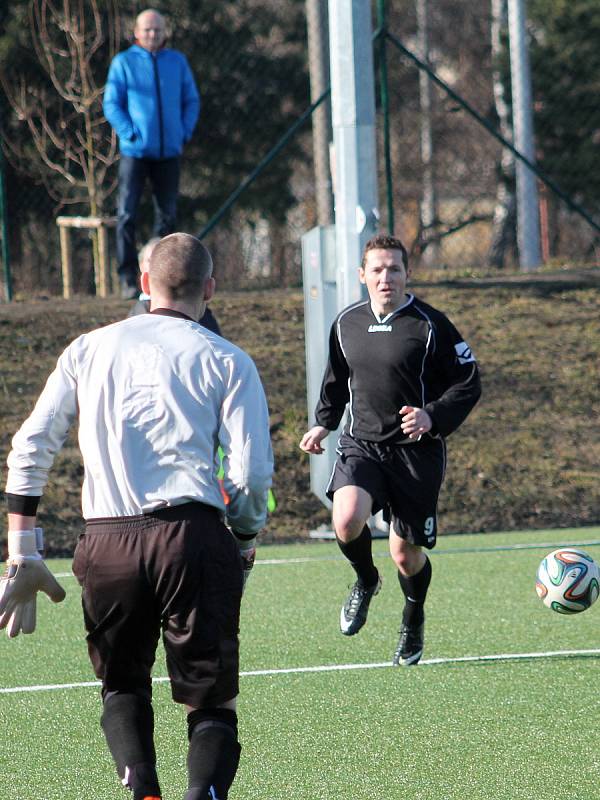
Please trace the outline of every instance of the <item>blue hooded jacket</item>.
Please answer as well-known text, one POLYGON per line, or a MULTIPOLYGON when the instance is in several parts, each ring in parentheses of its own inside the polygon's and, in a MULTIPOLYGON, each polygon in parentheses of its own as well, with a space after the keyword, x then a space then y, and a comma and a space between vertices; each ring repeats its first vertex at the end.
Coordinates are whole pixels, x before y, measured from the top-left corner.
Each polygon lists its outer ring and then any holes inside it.
POLYGON ((135 158, 154 159, 172 158, 181 154, 184 145, 191 137, 198 118, 200 107, 200 97, 191 71, 185 56, 177 50, 163 49, 153 53, 137 45, 133 45, 112 60, 105 88, 103 109, 107 119, 118 135, 121 154, 135 158))

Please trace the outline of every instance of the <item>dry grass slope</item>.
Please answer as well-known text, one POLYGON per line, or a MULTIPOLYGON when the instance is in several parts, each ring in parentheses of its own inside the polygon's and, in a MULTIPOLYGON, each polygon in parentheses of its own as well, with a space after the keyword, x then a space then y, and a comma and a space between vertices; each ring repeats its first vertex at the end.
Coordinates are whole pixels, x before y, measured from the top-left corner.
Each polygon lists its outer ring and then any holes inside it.
MULTIPOLYGON (((463 280, 417 284, 415 292, 429 303, 447 312, 472 346, 482 368, 484 397, 462 429, 448 439, 449 467, 439 509, 442 532, 483 531, 587 525, 600 522, 598 365, 600 360, 600 271, 496 280, 463 280)), ((279 507, 270 520, 263 540, 280 541, 305 538, 310 529, 329 521, 329 514, 309 492, 307 460, 296 445, 307 424, 305 392, 303 299, 300 290, 218 294, 213 307, 225 334, 250 352, 260 370, 269 398, 276 463, 275 490, 279 507)), ((29 412, 61 349, 79 333, 124 317, 129 305, 121 301, 80 298, 73 301, 39 300, 0 307, 0 459, 4 465, 12 435, 29 412)), ((82 471, 74 431, 54 466, 47 492, 40 507, 40 519, 54 554, 70 554, 81 528, 79 497, 82 471)))

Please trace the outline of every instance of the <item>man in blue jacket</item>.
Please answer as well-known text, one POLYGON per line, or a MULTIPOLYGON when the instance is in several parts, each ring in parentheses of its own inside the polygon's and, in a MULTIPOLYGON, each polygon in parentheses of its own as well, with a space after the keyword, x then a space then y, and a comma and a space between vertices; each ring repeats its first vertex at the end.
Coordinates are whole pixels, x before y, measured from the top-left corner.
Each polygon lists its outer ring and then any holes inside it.
POLYGON ((120 153, 117 240, 118 268, 122 298, 131 299, 137 295, 138 266, 135 229, 137 212, 146 177, 151 181, 155 214, 153 235, 163 237, 175 230, 181 152, 185 143, 191 139, 200 111, 200 97, 191 71, 185 56, 176 50, 165 48, 166 24, 164 17, 152 8, 138 14, 134 28, 135 44, 115 57, 111 63, 104 94, 104 114, 119 137, 120 153))

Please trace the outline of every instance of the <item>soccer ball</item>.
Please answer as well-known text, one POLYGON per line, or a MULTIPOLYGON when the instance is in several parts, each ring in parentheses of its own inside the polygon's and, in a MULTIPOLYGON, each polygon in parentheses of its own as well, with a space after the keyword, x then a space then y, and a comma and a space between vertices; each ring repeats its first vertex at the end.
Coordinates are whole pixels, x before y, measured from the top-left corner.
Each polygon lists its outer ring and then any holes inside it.
POLYGON ((537 572, 536 583, 536 592, 546 606, 561 614, 574 614, 586 610, 597 600, 600 593, 600 572, 596 563, 586 552, 575 548, 560 548, 548 554, 541 562, 537 572))

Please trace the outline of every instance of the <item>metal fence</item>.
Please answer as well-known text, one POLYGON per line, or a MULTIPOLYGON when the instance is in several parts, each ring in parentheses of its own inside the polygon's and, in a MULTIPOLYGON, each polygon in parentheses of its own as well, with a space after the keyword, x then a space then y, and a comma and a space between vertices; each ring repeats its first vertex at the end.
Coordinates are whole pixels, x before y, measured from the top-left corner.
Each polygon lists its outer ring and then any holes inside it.
MULTIPOLYGON (((500 140, 513 141, 504 0, 452 2, 448 0, 399 0, 393 4, 378 0, 373 5, 378 99, 378 133, 381 227, 392 229, 404 239, 415 262, 431 268, 473 269, 511 268, 516 265, 514 155, 500 140)), ((179 227, 193 233, 205 232, 205 240, 214 253, 220 286, 237 287, 299 284, 301 277, 299 237, 317 221, 310 120, 297 124, 310 108, 305 5, 303 0, 193 3, 173 0, 160 5, 171 21, 171 44, 187 54, 205 103, 198 127, 183 160, 179 227)), ((600 30, 600 10, 582 0, 575 15, 566 5, 530 0, 528 27, 532 68, 537 164, 546 180, 539 180, 542 253, 545 265, 597 263, 598 229, 595 221, 600 193, 600 168, 596 166, 600 110, 594 87, 600 59, 594 37, 600 30)), ((64 206, 50 195, 27 161, 16 159, 5 141, 4 201, 10 269, 16 296, 61 292, 59 236, 55 221, 58 214, 87 212, 84 206, 64 206)), ((75 239, 76 291, 93 292, 91 250, 88 234, 82 232, 75 239)), ((3 135, 7 138, 27 137, 27 131, 5 96, 0 96, 3 135)), ((150 233, 151 205, 147 197, 140 213, 140 244, 150 233)), ((118 12, 122 31, 132 30, 133 4, 120 2, 118 12)), ((98 75, 107 71, 108 58, 97 64, 98 75)), ((114 194, 104 212, 114 214, 114 194)))
MULTIPOLYGON (((170 31, 169 45, 186 54, 202 96, 202 113, 192 141, 186 146, 182 162, 178 227, 191 233, 198 233, 236 188, 309 105, 309 88, 305 65, 306 36, 303 0, 288 0, 285 5, 273 0, 208 0, 199 6, 190 0, 166 0, 158 6, 167 18, 170 31)), ((296 246, 300 235, 312 221, 305 218, 305 206, 309 205, 310 163, 304 154, 310 145, 310 124, 287 144, 284 155, 272 161, 206 239, 214 253, 219 284, 233 287, 276 282, 299 283, 300 261, 296 246)), ((56 216, 90 214, 87 204, 68 202, 67 184, 49 170, 33 169, 40 157, 31 144, 30 128, 6 92, 0 94, 0 109, 5 168, 5 201, 10 261, 15 296, 61 292, 60 244, 56 216)), ((35 32, 20 24, 16 46, 11 40, 9 58, 0 33, 0 67, 8 78, 10 90, 24 74, 30 85, 41 85, 47 96, 54 99, 50 82, 31 54, 35 32)), ((74 291, 93 292, 92 249, 87 231, 72 232, 75 269, 74 291)), ((138 4, 118 2, 117 15, 122 34, 118 50, 129 46, 138 4)), ((153 211, 148 187, 140 210, 138 231, 140 245, 150 236, 153 211)), ((106 45, 93 54, 93 70, 100 86, 106 76, 110 60, 106 45)), ((24 5, 45 0, 26 0, 3 12, 7 30, 21 13, 24 5)), ((101 213, 114 215, 117 197, 114 191, 107 199, 101 213)), ((105 16, 110 12, 111 0, 95 0, 105 16)), ((99 120, 105 142, 110 136, 110 126, 99 120)), ((115 180, 116 163, 108 171, 105 184, 115 180)), ((114 266, 114 230, 110 235, 114 266)), ((101 116, 101 98, 97 103, 97 117, 101 116)), ((58 111, 46 121, 56 122, 58 111)))
MULTIPOLYGON (((388 199, 383 219, 405 239, 415 258, 427 267, 476 268, 514 267, 518 262, 516 248, 515 154, 509 149, 513 140, 506 13, 507 1, 455 4, 419 0, 397 5, 379 20, 380 96, 389 103, 389 167, 386 179, 384 158, 380 159, 381 197, 388 199), (381 58, 384 45, 387 64, 387 86, 381 81, 381 58)), ((572 69, 561 74, 562 92, 555 85, 569 55, 559 53, 561 29, 565 45, 578 40, 585 53, 592 48, 591 38, 600 25, 600 13, 590 1, 587 15, 569 14, 568 9, 531 2, 528 27, 532 74, 542 260, 547 265, 597 263, 600 228, 595 220, 600 194, 592 185, 596 174, 594 138, 598 138, 599 107, 594 103, 589 66, 580 64, 581 78, 577 74, 577 58, 572 55, 572 69)), ((385 154, 385 108, 381 108, 380 149, 385 154)))

